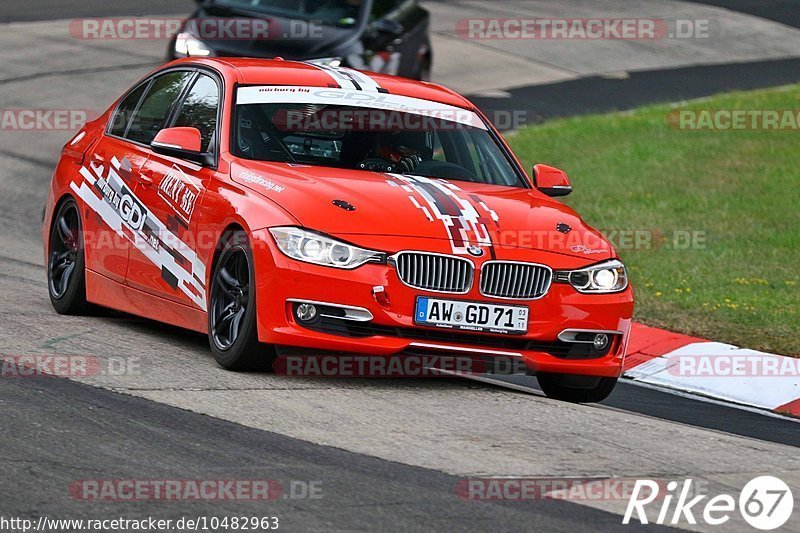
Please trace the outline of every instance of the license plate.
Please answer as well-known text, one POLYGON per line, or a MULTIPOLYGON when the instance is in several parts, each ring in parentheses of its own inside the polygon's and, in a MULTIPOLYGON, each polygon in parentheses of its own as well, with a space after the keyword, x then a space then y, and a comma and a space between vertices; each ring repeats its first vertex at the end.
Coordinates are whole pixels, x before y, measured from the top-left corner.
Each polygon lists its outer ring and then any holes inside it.
POLYGON ((529 307, 479 303, 470 301, 444 300, 426 297, 417 297, 415 313, 415 323, 421 325, 463 330, 482 332, 514 334, 525 334, 528 330, 529 307))

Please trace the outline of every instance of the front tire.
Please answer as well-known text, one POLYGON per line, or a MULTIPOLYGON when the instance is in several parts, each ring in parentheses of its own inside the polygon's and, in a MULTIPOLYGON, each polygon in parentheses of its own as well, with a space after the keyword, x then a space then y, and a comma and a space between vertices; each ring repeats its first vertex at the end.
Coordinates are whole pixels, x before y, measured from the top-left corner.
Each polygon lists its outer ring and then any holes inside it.
POLYGON ((81 218, 77 203, 70 197, 60 205, 52 221, 48 247, 47 275, 49 296, 53 307, 61 315, 84 315, 89 311, 90 305, 86 299, 86 282, 84 244, 81 218))
POLYGON ((271 371, 275 355, 275 348, 259 343, 257 331, 254 262, 252 251, 245 232, 238 231, 230 234, 222 242, 212 275, 208 314, 208 333, 211 350, 219 365, 229 370, 240 371, 252 370, 271 371))
POLYGON ((615 378, 560 374, 538 373, 537 378, 542 390, 548 398, 575 403, 595 403, 605 400, 613 391, 619 379, 615 378))

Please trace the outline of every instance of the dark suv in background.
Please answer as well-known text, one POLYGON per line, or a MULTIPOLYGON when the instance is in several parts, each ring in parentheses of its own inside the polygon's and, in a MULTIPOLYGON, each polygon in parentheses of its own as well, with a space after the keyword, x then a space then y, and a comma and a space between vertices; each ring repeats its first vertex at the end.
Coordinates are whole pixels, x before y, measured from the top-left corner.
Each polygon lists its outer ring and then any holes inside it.
POLYGON ((182 31, 169 43, 168 59, 190 56, 235 56, 269 58, 278 56, 293 60, 306 60, 325 66, 341 66, 425 80, 429 79, 432 65, 432 53, 429 36, 430 14, 415 0, 197 0, 198 9, 184 24, 182 31), (235 19, 244 29, 232 37, 221 28, 227 19, 235 19), (269 26, 266 35, 253 30, 253 23, 269 26))

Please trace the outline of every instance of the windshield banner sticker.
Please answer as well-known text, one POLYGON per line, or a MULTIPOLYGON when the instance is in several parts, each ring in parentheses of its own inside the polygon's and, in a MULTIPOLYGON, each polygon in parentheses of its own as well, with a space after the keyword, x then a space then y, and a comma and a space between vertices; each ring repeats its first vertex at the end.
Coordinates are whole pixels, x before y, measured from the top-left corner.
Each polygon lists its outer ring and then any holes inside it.
POLYGON ((254 86, 239 88, 237 94, 237 105, 243 105, 277 103, 306 105, 313 104, 345 106, 401 112, 460 124, 488 131, 487 126, 475 112, 454 106, 411 97, 358 90, 337 89, 314 87, 292 86, 254 86))

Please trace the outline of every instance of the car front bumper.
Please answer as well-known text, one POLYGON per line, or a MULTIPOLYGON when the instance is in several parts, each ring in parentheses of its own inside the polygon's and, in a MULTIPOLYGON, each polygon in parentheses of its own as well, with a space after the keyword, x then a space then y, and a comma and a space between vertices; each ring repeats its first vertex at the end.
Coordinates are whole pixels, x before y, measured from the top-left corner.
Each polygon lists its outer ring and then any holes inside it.
MULTIPOLYGON (((380 356, 426 353, 444 355, 474 357, 502 357, 521 360, 529 371, 617 377, 622 371, 633 311, 633 290, 629 287, 621 293, 596 295, 580 294, 567 284, 553 283, 548 293, 538 300, 504 300, 482 296, 475 285, 468 294, 433 293, 408 287, 401 282, 394 267, 383 264, 368 264, 353 270, 342 270, 295 261, 280 253, 266 230, 255 233, 255 250, 259 340, 265 343, 302 349, 302 353, 310 356, 318 352, 336 352, 380 356), (507 305, 526 305, 530 309, 528 333, 524 335, 488 334, 420 326, 414 323, 415 302, 418 295, 450 300, 464 300, 507 305), (605 354, 579 353, 558 339, 565 330, 578 330, 614 332, 610 349, 605 354), (312 324, 301 324, 294 313, 299 302, 313 302, 354 308, 355 319, 348 320, 331 318, 312 324)), ((507 260, 544 262, 542 257, 532 257, 533 251, 504 252, 507 260)), ((572 259, 572 265, 552 265, 558 268, 577 267, 572 259)))

